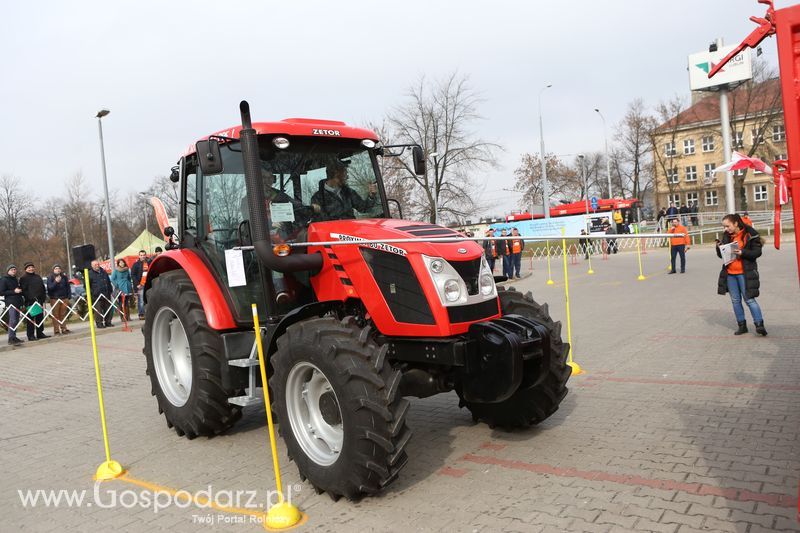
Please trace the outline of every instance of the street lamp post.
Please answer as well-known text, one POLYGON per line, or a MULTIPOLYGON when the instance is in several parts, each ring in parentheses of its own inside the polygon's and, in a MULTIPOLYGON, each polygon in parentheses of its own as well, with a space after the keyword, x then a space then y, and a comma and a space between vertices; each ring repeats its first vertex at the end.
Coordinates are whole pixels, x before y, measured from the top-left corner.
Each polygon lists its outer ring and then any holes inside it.
POLYGON ((434 176, 432 197, 433 201, 433 223, 438 225, 438 193, 436 185, 436 168, 437 164, 436 157, 438 157, 438 152, 434 152, 429 154, 429 158, 434 161, 434 176))
POLYGON ((540 135, 540 145, 541 167, 543 186, 543 200, 544 216, 547 220, 550 216, 549 199, 550 191, 546 168, 546 157, 543 133, 542 108, 541 103, 541 98, 544 91, 553 85, 549 83, 540 90, 538 97, 539 123, 540 135))
POLYGON ((100 150, 106 209, 106 217, 107 233, 109 256, 112 267, 113 268, 115 253, 113 243, 111 213, 110 203, 108 189, 106 165, 104 150, 104 146, 102 124, 102 118, 108 115, 110 111, 106 109, 101 109, 96 115, 98 122, 100 145, 100 150))
POLYGON ((589 206, 589 196, 588 181, 584 162, 585 156, 584 154, 579 154, 578 157, 580 162, 581 170, 581 175, 584 183, 585 201, 585 209, 587 217, 587 222, 588 224, 589 206))
POLYGON ((611 179, 610 172, 610 161, 608 149, 608 138, 607 133, 606 122, 604 117, 599 108, 594 108, 595 112, 597 112, 601 119, 603 124, 604 136, 605 150, 606 168, 607 172, 608 192, 608 198, 611 199, 612 195, 611 179))

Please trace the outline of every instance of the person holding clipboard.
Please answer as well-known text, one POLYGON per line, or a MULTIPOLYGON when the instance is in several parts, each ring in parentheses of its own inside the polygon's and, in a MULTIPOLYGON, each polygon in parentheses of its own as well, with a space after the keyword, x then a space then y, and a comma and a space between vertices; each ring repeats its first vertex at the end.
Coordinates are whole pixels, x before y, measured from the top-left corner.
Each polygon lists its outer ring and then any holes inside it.
POLYGON ((729 292, 738 327, 734 334, 741 335, 748 332, 742 300, 748 306, 754 322, 757 334, 767 336, 761 309, 755 298, 759 296, 760 283, 756 260, 762 253, 762 242, 757 231, 744 223, 739 214, 727 214, 722 220, 724 231, 722 240, 716 240, 716 253, 723 261, 718 284, 718 294, 722 295, 729 292))

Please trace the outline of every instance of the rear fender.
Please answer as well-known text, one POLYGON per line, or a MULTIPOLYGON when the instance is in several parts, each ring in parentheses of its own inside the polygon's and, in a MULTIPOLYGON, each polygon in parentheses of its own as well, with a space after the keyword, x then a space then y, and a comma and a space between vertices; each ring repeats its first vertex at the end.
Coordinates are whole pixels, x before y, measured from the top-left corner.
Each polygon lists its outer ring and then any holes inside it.
POLYGON ((155 258, 150 265, 144 288, 145 299, 154 279, 164 272, 181 269, 186 272, 198 293, 208 323, 211 328, 217 330, 226 330, 238 328, 224 294, 217 281, 202 260, 194 251, 183 249, 166 251, 155 258))

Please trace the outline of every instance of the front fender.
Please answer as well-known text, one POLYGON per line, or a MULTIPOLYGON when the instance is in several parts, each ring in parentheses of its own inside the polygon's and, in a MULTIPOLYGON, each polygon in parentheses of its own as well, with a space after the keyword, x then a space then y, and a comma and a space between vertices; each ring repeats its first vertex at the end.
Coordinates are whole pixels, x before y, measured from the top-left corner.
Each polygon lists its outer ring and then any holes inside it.
POLYGON ((220 330, 234 329, 238 327, 233 317, 227 300, 219 284, 201 258, 193 251, 186 249, 179 249, 166 251, 155 258, 150 265, 144 286, 145 302, 147 293, 153 282, 160 274, 173 270, 181 269, 185 271, 196 289, 204 310, 207 322, 212 329, 220 330))

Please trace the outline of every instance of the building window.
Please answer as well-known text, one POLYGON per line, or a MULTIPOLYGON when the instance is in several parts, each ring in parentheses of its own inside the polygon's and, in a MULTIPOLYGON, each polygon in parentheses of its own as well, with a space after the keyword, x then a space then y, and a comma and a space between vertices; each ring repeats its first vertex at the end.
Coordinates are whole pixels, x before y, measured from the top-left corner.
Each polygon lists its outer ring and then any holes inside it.
POLYGON ((690 192, 686 193, 687 206, 691 206, 696 204, 698 201, 698 193, 696 192, 690 192))
POLYGON ((754 128, 751 133, 752 135, 752 143, 753 145, 762 143, 764 140, 763 133, 760 128, 754 128))
POLYGON ((768 190, 767 185, 760 184, 754 186, 754 201, 759 202, 766 202, 768 199, 768 190))
POLYGON ((668 202, 672 203, 677 207, 681 206, 680 198, 680 194, 672 194, 668 195, 668 202))
POLYGON ((676 149, 675 143, 673 140, 672 142, 666 143, 665 146, 665 156, 674 156, 677 154, 676 149))
POLYGON ((714 181, 715 175, 714 171, 716 167, 715 163, 706 163, 704 166, 704 181, 709 182, 714 181))
POLYGON ((677 167, 673 167, 672 169, 667 169, 666 176, 667 174, 667 181, 670 183, 674 184, 679 182, 679 178, 678 171, 677 167))
POLYGON ((685 167, 685 178, 687 182, 696 181, 697 179, 697 167, 693 165, 685 167))
POLYGON ((718 194, 716 190, 705 191, 705 206, 714 206, 718 205, 718 194))
POLYGON ((735 132, 733 132, 731 142, 732 140, 732 148, 742 148, 743 146, 743 132, 739 131, 735 132))
POLYGON ((782 123, 781 125, 774 125, 772 128, 772 141, 785 141, 786 138, 785 133, 785 127, 782 123))
POLYGON ((711 135, 707 136, 702 136, 702 148, 703 152, 709 152, 714 151, 715 147, 714 142, 714 137, 711 135))
POLYGON ((746 174, 747 170, 745 169, 738 169, 733 172, 734 177, 741 178, 743 178, 746 174))
POLYGON ((683 141, 683 149, 684 155, 690 155, 695 153, 695 144, 694 139, 687 139, 683 141))

